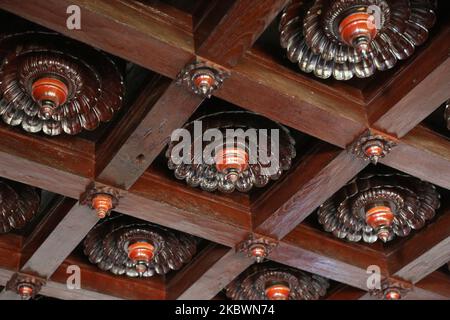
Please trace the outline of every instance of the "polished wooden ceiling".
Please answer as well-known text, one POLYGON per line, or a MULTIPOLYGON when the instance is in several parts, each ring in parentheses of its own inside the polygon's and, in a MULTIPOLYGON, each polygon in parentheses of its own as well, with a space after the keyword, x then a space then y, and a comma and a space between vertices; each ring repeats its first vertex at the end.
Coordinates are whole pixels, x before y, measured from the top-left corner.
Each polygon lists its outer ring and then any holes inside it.
POLYGON ((211 299, 219 296, 224 287, 251 264, 252 260, 235 250, 236 245, 253 233, 279 242, 268 259, 326 277, 335 281, 326 299, 358 299, 367 297, 367 266, 377 264, 385 277, 400 277, 414 283, 414 289, 408 297, 422 299, 450 299, 450 275, 440 268, 448 262, 450 255, 450 148, 449 133, 440 122, 440 105, 450 96, 450 24, 448 3, 440 1, 440 17, 427 43, 418 49, 414 56, 390 70, 361 81, 320 80, 301 73, 282 57, 282 49, 276 46, 276 21, 287 0, 248 0, 218 1, 198 0, 187 6, 185 1, 89 0, 38 0, 30 1, 0 0, 0 8, 8 20, 36 28, 47 28, 110 53, 127 63, 128 92, 123 109, 111 123, 104 125, 95 132, 72 137, 67 136, 49 137, 28 134, 0 123, 0 176, 46 190, 53 195, 36 226, 25 232, 0 236, 0 285, 4 285, 15 272, 36 273, 48 279, 41 295, 65 299, 211 299), (242 109, 254 111, 293 129, 298 145, 298 155, 291 170, 280 180, 250 194, 212 194, 189 187, 173 178, 161 158, 171 132, 185 123, 195 115, 223 109, 242 109), (430 225, 408 237, 384 245, 379 243, 369 245, 342 241, 321 230, 311 218, 319 205, 369 165, 348 152, 347 147, 368 129, 377 130, 396 140, 397 145, 381 164, 430 182, 439 187, 443 197, 438 216, 430 225), (194 235, 203 239, 200 251, 191 262, 179 271, 145 280, 114 276, 88 263, 78 245, 98 220, 88 207, 78 205, 78 200, 92 181, 119 189, 122 195, 116 211, 194 235), (175 79, 184 66, 197 58, 210 61, 228 70, 231 75, 209 101, 177 85, 175 79), (68 290, 65 285, 67 265, 78 264, 82 271, 82 290, 68 290), (68 5, 79 5, 82 10, 82 30, 67 30, 66 24, 68 5))

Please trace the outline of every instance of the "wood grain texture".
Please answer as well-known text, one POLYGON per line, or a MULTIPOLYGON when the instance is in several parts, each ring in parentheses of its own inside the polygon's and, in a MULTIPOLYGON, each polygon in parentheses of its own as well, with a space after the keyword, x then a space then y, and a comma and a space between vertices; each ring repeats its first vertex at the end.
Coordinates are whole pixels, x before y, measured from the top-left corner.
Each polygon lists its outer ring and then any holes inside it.
POLYGON ((319 253, 317 253, 286 243, 281 243, 272 253, 270 259, 289 266, 312 273, 326 277, 333 280, 348 284, 352 286, 363 290, 367 290, 367 277, 366 270, 360 267, 324 256, 319 253))
POLYGON ((63 135, 54 137, 46 137, 28 133, 18 128, 11 127, 1 123, 0 126, 0 136, 2 137, 0 143, 0 151, 24 159, 29 159, 35 161, 44 166, 51 166, 56 169, 66 171, 67 173, 74 174, 86 177, 94 177, 95 149, 95 144, 87 140, 74 136, 63 135))
POLYGON ((345 285, 340 285, 339 287, 329 292, 325 298, 327 300, 357 300, 361 298, 362 296, 366 294, 366 291, 365 291, 345 285))
POLYGON ((94 301, 103 300, 123 300, 122 298, 109 295, 103 293, 85 289, 84 288, 73 290, 68 290, 66 283, 60 283, 52 281, 47 281, 46 286, 42 288, 40 294, 49 297, 65 300, 96 300, 94 301))
MULTIPOLYGON (((110 297, 135 300, 158 300, 165 299, 165 290, 164 277, 160 276, 154 276, 150 278, 132 278, 124 276, 118 276, 111 273, 102 271, 95 266, 72 254, 56 271, 52 276, 50 280, 57 283, 65 284, 69 275, 66 268, 71 265, 76 265, 80 267, 81 271, 81 289, 88 291, 89 295, 92 293, 100 293, 100 298, 105 298, 110 299, 110 297)), ((75 290, 66 290, 67 299, 75 299, 79 293, 75 290), (73 295, 69 294, 73 291, 73 295)))
MULTIPOLYGON (((175 82, 168 83, 163 79, 155 79, 142 93, 136 102, 137 113, 133 112, 135 105, 132 109, 132 113, 123 118, 116 129, 103 144, 109 149, 118 144, 120 146, 106 166, 98 175, 97 179, 104 183, 126 189, 130 188, 160 153, 170 140, 170 136, 174 130, 183 126, 201 103, 203 99, 178 86, 175 82), (120 137, 128 137, 121 145, 120 137), (133 128, 130 134, 125 133, 133 128)), ((99 152, 110 153, 103 148, 99 152)))
POLYGON ((196 46, 196 54, 229 68, 235 66, 244 54, 254 43, 266 28, 273 20, 286 4, 288 0, 262 0, 255 2, 244 0, 237 0, 233 1, 212 1, 206 14, 198 18, 201 21, 195 26, 196 46))
POLYGON ((422 126, 417 126, 399 141, 398 145, 392 149, 391 153, 379 162, 389 166, 444 188, 450 189, 450 140, 422 126))
POLYGON ((423 230, 415 234, 396 250, 389 254, 389 268, 391 273, 403 279, 416 283, 439 268, 450 260, 450 209, 448 208, 439 215, 437 219, 423 230))
POLYGON ((23 237, 13 234, 0 234, 0 266, 5 269, 12 270, 18 270, 20 265, 20 260, 21 256, 20 252, 22 245, 23 241, 23 237))
MULTIPOLYGON (((66 283, 60 283, 49 280, 46 284, 42 289, 40 293, 45 296, 66 300, 116 300, 120 298, 104 294, 97 292, 84 289, 74 290, 67 290, 67 286, 66 283)), ((0 285, 4 286, 11 277, 13 276, 14 272, 10 270, 4 269, 0 266, 0 285)), ((2 291, 0 294, 2 295, 4 300, 20 300, 18 296, 10 291, 6 292, 2 291)), ((0 301, 2 298, 0 296, 0 301)))
MULTIPOLYGON (((76 255, 70 255, 58 268, 42 289, 41 294, 61 299, 100 300, 135 299, 165 299, 165 291, 164 278, 160 276, 155 276, 148 279, 140 279, 114 275, 108 272, 103 272, 94 265, 87 262, 85 258, 80 258, 76 255), (81 289, 67 289, 67 283, 68 277, 74 273, 68 271, 68 266, 79 266, 81 273, 81 289)), ((6 267, 0 259, 0 285, 4 286, 18 269, 6 267)), ((20 248, 14 245, 10 245, 4 255, 11 257, 18 255, 20 257, 20 248)), ((11 242, 22 242, 23 240, 21 236, 8 237, 11 242)), ((7 247, 3 245, 3 239, 0 238, 0 246, 7 247)))
POLYGON ((431 296, 435 296, 437 297, 432 299, 443 299, 450 300, 450 276, 442 271, 435 271, 427 276, 423 279, 415 284, 415 291, 419 290, 424 294, 426 293, 431 296))
POLYGON ((173 277, 168 279, 167 288, 168 299, 193 300, 208 300, 212 299, 239 274, 252 264, 252 260, 245 256, 236 253, 235 250, 216 244, 209 244, 200 252, 196 256, 189 264, 173 277))
POLYGON ((78 245, 97 222, 98 218, 94 211, 87 207, 75 202, 67 212, 65 205, 58 206, 54 211, 49 213, 53 216, 43 220, 42 224, 37 227, 31 237, 37 241, 42 241, 33 252, 31 256, 24 262, 21 271, 25 273, 37 274, 42 277, 49 278, 62 263, 78 245), (46 232, 43 224, 48 223, 54 223, 55 215, 60 215, 58 209, 66 213, 62 219, 46 237, 42 240, 39 231, 46 232))
POLYGON ((266 60, 254 53, 246 55, 234 69, 230 77, 215 95, 230 102, 313 136, 334 145, 344 148, 363 132, 366 126, 366 117, 364 107, 345 95, 339 95, 317 84, 313 81, 299 74, 293 72, 271 61, 266 60), (240 91, 246 94, 235 94, 240 91))
POLYGON ((269 259, 275 261, 316 274, 318 274, 328 278, 363 290, 367 290, 367 279, 369 275, 366 271, 369 266, 374 264, 379 266, 383 275, 388 275, 387 262, 383 253, 374 247, 362 244, 342 241, 334 237, 307 225, 301 224, 283 239, 270 255, 269 259))
MULTIPOLYGON (((364 107, 361 103, 359 91, 343 92, 282 67, 278 64, 252 52, 243 58, 233 70, 231 78, 227 80, 223 88, 214 94, 230 102, 272 118, 285 124, 343 148, 363 131, 367 124, 364 107), (239 95, 235 92, 245 92, 245 95, 239 95)), ((92 45, 173 79, 187 62, 194 58, 193 35, 180 27, 169 23, 174 19, 173 12, 166 12, 149 5, 144 9, 133 1, 127 3, 119 0, 111 1, 104 0, 92 2, 85 0, 73 1, 69 4, 79 5, 84 13, 82 30, 70 31, 65 26, 65 15, 56 13, 65 12, 68 1, 43 1, 29 2, 20 6, 14 1, 9 0, 0 2, 0 7, 74 38, 92 45)), ((238 1, 244 6, 251 5, 246 1, 238 1)), ((239 37, 233 39, 237 41, 239 47, 239 37)))
MULTIPOLYGON (((4 152, 3 145, 4 139, 0 139, 0 176, 23 183, 40 188, 69 197, 78 198, 84 191, 90 180, 88 177, 82 176, 68 172, 63 169, 57 169, 54 164, 45 165, 40 163, 38 154, 31 160, 24 158, 20 155, 16 155, 8 150, 4 152), (60 187, 64 184, 64 188, 60 187)), ((37 150, 34 148, 28 148, 31 152, 37 150)))
POLYGON ((213 265, 191 286, 182 294, 178 298, 178 300, 211 300, 226 286, 253 263, 253 260, 241 253, 236 253, 234 249, 229 249, 225 255, 213 265))
POLYGON ((410 60, 406 66, 402 68, 379 88, 375 92, 376 97, 368 104, 368 117, 372 127, 391 134, 401 138, 435 110, 449 97, 450 85, 450 44, 448 40, 450 36, 450 23, 447 22, 430 44, 410 60))
POLYGON ((232 204, 228 201, 221 201, 219 197, 211 197, 209 193, 192 188, 187 188, 182 184, 176 184, 168 180, 162 183, 159 179, 146 174, 131 188, 129 193, 120 202, 117 211, 162 225, 228 246, 233 246, 245 237, 250 228, 251 218, 249 210, 238 204, 232 204))
MULTIPOLYGON (((167 282, 167 293, 169 299, 176 299, 184 293, 186 295, 186 290, 193 290, 193 287, 199 286, 199 279, 214 265, 227 254, 230 249, 224 246, 211 243, 195 255, 195 257, 190 262, 174 275, 169 274, 166 280, 167 282)), ((216 294, 218 293, 214 290, 208 294, 216 294)), ((187 294, 188 298, 191 294, 187 294)))
MULTIPOLYGON (((173 178, 150 169, 125 193, 117 211, 205 238, 232 248, 247 236, 256 222, 264 232, 281 238, 286 234, 270 258, 281 263, 321 275, 366 290, 367 265, 378 264, 385 275, 397 272, 417 282, 413 297, 438 299, 448 297, 448 279, 431 271, 448 259, 448 215, 444 215, 393 250, 379 246, 344 242, 305 223, 295 226, 322 201, 364 166, 349 159, 342 150, 370 125, 402 138, 383 163, 448 189, 450 185, 450 141, 421 126, 413 128, 448 96, 449 82, 449 23, 439 21, 437 33, 417 55, 394 70, 386 78, 374 78, 374 86, 362 92, 359 85, 321 81, 293 71, 256 48, 247 50, 280 9, 283 1, 261 1, 267 6, 259 7, 248 1, 210 1, 198 17, 159 1, 113 0, 42 0, 22 2, 2 0, 0 7, 30 20, 174 79, 184 65, 198 54, 233 68, 230 77, 216 95, 245 109, 254 111, 324 141, 322 149, 292 170, 290 175, 266 194, 255 202, 247 196, 213 194, 190 188, 173 178), (73 4, 82 8, 82 31, 71 31, 66 28, 66 7, 73 4), (221 5, 223 10, 210 11, 221 5)), ((96 176, 112 185, 129 188, 159 153, 169 130, 164 121, 187 119, 196 107, 187 93, 180 93, 170 80, 165 79, 154 88, 149 84, 147 97, 145 92, 118 126, 102 143, 97 145, 76 137, 42 138, 0 125, 0 175, 76 199, 96 176), (132 161, 142 154, 145 161, 139 167, 132 161)), ((20 236, 0 236, 0 284, 5 283, 24 261, 33 261, 30 271, 39 270, 47 275, 80 240, 90 224, 80 218, 86 211, 76 215, 50 214, 25 242, 20 236), (58 258, 48 257, 54 252, 58 258), (44 258, 50 259, 47 267, 44 258)), ((87 298, 166 299, 165 278, 131 279, 105 273, 76 256, 72 256, 61 265, 43 290, 43 294, 70 299, 87 298), (69 264, 81 265, 82 271, 82 290, 74 291, 64 289, 69 264)), ((221 247, 216 251, 207 251, 184 270, 185 274, 193 273, 193 279, 175 274, 173 286, 188 297, 212 297, 250 262, 241 258, 231 249, 221 247)))
POLYGON ((0 301, 3 300, 21 300, 21 297, 16 294, 15 292, 3 289, 0 293, 0 301))
MULTIPOLYGON (((95 1, 85 0, 44 0, 28 1, 19 3, 14 0, 0 1, 0 8, 21 16, 27 19, 80 41, 87 43, 166 76, 174 78, 188 60, 193 58, 194 47, 192 31, 186 27, 182 28, 170 24, 169 14, 162 11, 164 7, 155 7, 136 5, 136 1, 102 0, 95 1), (82 30, 70 30, 66 27, 67 9, 69 5, 77 5, 81 8, 82 30)), ((184 20, 189 21, 187 16, 184 20)))
POLYGON ((324 202, 329 198, 366 166, 367 162, 355 158, 350 152, 322 143, 318 143, 300 162, 297 168, 289 172, 285 179, 280 182, 251 208, 254 215, 253 226, 257 232, 274 238, 281 239, 291 231, 324 202))

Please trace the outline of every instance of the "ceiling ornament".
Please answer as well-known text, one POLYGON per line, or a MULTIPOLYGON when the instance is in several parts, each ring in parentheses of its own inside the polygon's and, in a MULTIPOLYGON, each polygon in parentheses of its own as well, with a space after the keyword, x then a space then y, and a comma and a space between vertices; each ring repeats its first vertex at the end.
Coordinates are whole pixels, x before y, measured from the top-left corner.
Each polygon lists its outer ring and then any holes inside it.
POLYGON ((362 159, 366 161, 370 161, 374 164, 377 164, 379 160, 383 158, 390 153, 391 149, 396 146, 396 142, 385 136, 376 132, 372 132, 372 130, 368 130, 353 143, 350 147, 350 151, 357 157, 362 159))
POLYGON ((281 46, 287 51, 287 56, 291 62, 296 63, 303 72, 309 73, 313 72, 315 76, 325 79, 332 76, 338 80, 348 80, 355 76, 359 78, 371 77, 377 70, 382 71, 392 68, 400 60, 406 59, 414 53, 415 47, 423 44, 428 39, 428 31, 435 23, 435 5, 433 0, 339 0, 332 1, 318 0, 292 0, 284 10, 279 25, 281 46))
POLYGON ((196 252, 197 241, 195 237, 175 231, 153 224, 122 215, 108 217, 102 220, 89 232, 84 241, 84 252, 88 257, 90 262, 97 265, 101 269, 117 275, 125 275, 131 277, 150 277, 156 274, 165 275, 171 270, 178 270, 186 263, 190 261, 196 252))
POLYGON ((172 160, 172 152, 179 149, 179 147, 184 140, 174 141, 170 143, 166 153, 169 168, 174 171, 175 177, 181 180, 186 180, 187 184, 193 187, 199 187, 206 191, 212 192, 216 190, 229 193, 235 191, 247 192, 254 187, 264 187, 272 180, 277 180, 283 173, 291 167, 292 160, 296 155, 295 142, 288 129, 279 124, 253 113, 241 111, 234 111, 230 112, 222 112, 204 116, 183 126, 189 133, 192 141, 187 151, 181 152, 190 161, 184 161, 177 164, 172 160), (203 151, 211 146, 211 140, 202 139, 209 129, 218 129, 224 138, 213 149, 211 163, 207 162, 203 155, 203 151), (232 129, 241 131, 254 130, 258 138, 257 142, 248 142, 255 140, 234 138, 231 143, 227 143, 227 131, 232 129), (195 130, 196 123, 201 123, 201 130, 203 137, 196 137, 195 130), (272 132, 278 132, 278 143, 272 139, 272 132), (260 138, 262 132, 266 132, 264 144, 260 138), (261 154, 271 155, 268 159, 262 159, 261 154), (274 145, 278 146, 278 157, 273 149, 274 145))
POLYGON ((23 228, 38 212, 40 204, 40 194, 37 189, 26 185, 4 179, 0 179, 0 234, 23 228))
POLYGON ((395 278, 386 278, 381 282, 381 286, 377 289, 369 290, 369 294, 383 300, 401 300, 412 290, 413 286, 412 284, 404 280, 395 278))
POLYGON ((183 85, 194 93, 205 98, 210 98, 213 92, 221 87, 225 79, 229 77, 229 72, 218 66, 209 62, 203 61, 196 61, 185 66, 183 70, 177 76, 177 85, 183 85))
POLYGON ((255 264, 250 267, 240 275, 230 284, 225 289, 226 295, 233 300, 316 300, 325 295, 329 286, 328 280, 322 277, 316 275, 312 275, 296 269, 266 262, 261 264, 255 264))
POLYGON ((432 184, 401 173, 366 173, 360 175, 351 181, 322 205, 318 208, 318 218, 325 231, 333 233, 336 237, 356 242, 362 240, 368 243, 373 243, 379 239, 385 242, 392 240, 396 236, 403 237, 409 235, 412 230, 418 230, 424 227, 429 220, 433 218, 440 205, 440 195, 432 184))
POLYGON ((242 252, 246 254, 249 258, 253 258, 256 263, 260 263, 264 261, 270 254, 272 250, 276 247, 278 243, 271 239, 265 237, 261 237, 251 234, 247 239, 238 244, 237 249, 238 252, 242 252))
POLYGON ((42 278, 21 273, 15 273, 11 278, 6 285, 6 289, 16 293, 20 296, 22 300, 34 299, 41 289, 46 283, 46 280, 42 278))
POLYGON ((120 191, 114 188, 96 183, 92 183, 92 184, 88 186, 85 192, 80 198, 80 204, 89 206, 91 209, 95 210, 99 219, 102 219, 109 215, 113 209, 115 209, 119 202, 121 196, 120 191))
POLYGON ((25 131, 33 133, 41 132, 53 136, 65 133, 72 135, 80 133, 83 129, 94 130, 103 122, 109 121, 121 106, 124 89, 122 76, 114 62, 106 55, 97 50, 53 33, 35 32, 26 32, 4 36, 0 40, 0 115, 5 123, 12 126, 21 126, 25 131))

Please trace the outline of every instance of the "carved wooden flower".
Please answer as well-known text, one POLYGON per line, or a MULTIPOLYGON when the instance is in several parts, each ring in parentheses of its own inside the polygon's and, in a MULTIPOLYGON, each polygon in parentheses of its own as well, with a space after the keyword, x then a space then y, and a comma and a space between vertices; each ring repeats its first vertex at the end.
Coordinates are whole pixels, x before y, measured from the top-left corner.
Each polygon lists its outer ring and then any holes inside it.
POLYGON ((267 263, 257 264, 253 265, 227 286, 225 290, 228 297, 233 300, 316 300, 325 295, 329 285, 328 280, 322 277, 316 275, 312 275, 302 271, 288 267, 266 262, 267 263))
POLYGON ((379 239, 386 242, 392 240, 395 235, 403 237, 408 235, 412 229, 417 230, 425 226, 426 222, 434 217, 436 210, 440 207, 439 195, 435 187, 431 184, 405 174, 395 173, 367 173, 359 176, 342 188, 331 198, 324 203, 318 210, 318 217, 325 230, 332 233, 339 238, 344 238, 351 241, 361 241, 372 243, 379 239))
POLYGON ((93 130, 97 128, 101 122, 109 121, 121 106, 124 89, 122 76, 114 62, 102 52, 52 33, 34 32, 27 32, 0 37, 0 115, 5 123, 14 126, 21 125, 24 130, 34 133, 42 131, 46 134, 54 136, 63 132, 73 135, 79 133, 82 129, 93 130))
POLYGON ((416 46, 423 44, 427 39, 429 29, 435 24, 435 0, 339 0, 330 1, 320 0, 292 0, 284 11, 279 25, 281 45, 287 51, 287 55, 291 62, 297 63, 302 71, 308 73, 313 72, 318 78, 328 78, 332 76, 338 80, 347 80, 355 76, 362 78, 368 77, 374 74, 376 70, 383 71, 391 68, 400 60, 404 60, 413 54, 416 46))
POLYGON ((40 196, 37 190, 32 187, 3 179, 0 179, 0 233, 7 233, 14 229, 21 229, 33 218, 38 211, 40 203, 40 196))
POLYGON ((196 251, 197 239, 192 236, 164 228, 160 226, 121 215, 116 215, 104 219, 91 230, 84 241, 84 253, 88 256, 91 263, 97 264, 100 269, 119 275, 126 275, 130 277, 149 277, 155 274, 165 274, 172 270, 178 270, 184 264, 191 260, 196 251))
POLYGON ((216 190, 223 192, 232 192, 236 190, 247 193, 252 187, 264 187, 269 181, 278 179, 284 171, 290 168, 292 159, 296 156, 295 142, 288 129, 281 125, 253 113, 240 111, 222 112, 202 117, 183 126, 190 133, 190 139, 187 151, 180 148, 181 144, 187 140, 181 139, 170 143, 166 153, 168 160, 168 167, 174 171, 176 179, 185 180, 192 187, 200 187, 204 190, 212 192, 216 190), (212 148, 211 137, 208 133, 215 129, 221 132, 223 140, 214 140, 216 148, 212 148), (244 134, 234 131, 238 137, 247 137, 244 139, 232 138, 231 148, 227 141, 230 137, 229 130, 241 130, 244 134), (187 160, 180 163, 173 162, 172 153, 187 156, 187 160), (208 164, 203 152, 207 148, 215 150, 212 154, 212 161, 208 164), (196 136, 195 123, 201 123, 200 136, 196 136), (277 132, 278 143, 272 139, 272 132, 277 132), (261 154, 269 155, 263 161, 261 154), (274 152, 274 144, 278 148, 278 152, 274 152), (250 137, 257 137, 257 142, 250 137), (265 139, 260 139, 263 134, 265 139), (200 148, 195 148, 197 143, 200 148), (200 150, 199 154, 196 150, 200 150))

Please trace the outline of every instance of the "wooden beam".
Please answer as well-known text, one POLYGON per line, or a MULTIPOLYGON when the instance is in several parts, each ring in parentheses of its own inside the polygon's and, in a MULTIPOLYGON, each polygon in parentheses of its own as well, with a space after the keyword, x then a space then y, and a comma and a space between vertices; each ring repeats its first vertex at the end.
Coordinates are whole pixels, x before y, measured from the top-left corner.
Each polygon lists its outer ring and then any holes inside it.
MULTIPOLYGON (((432 273, 415 285, 413 287, 411 291, 406 294, 406 296, 402 297, 402 300, 450 300, 450 277, 442 272, 437 271, 432 273)), ((368 293, 366 293, 359 298, 361 300, 376 300, 376 297, 372 296, 368 293)))
MULTIPOLYGON (((151 172, 146 172, 120 201, 117 211, 126 214, 195 235, 229 247, 233 247, 245 238, 251 230, 251 216, 247 204, 240 200, 236 202, 236 196, 230 197, 218 196, 193 188, 186 188, 183 182, 178 182, 163 176, 158 176, 151 172)), ((364 266, 358 266, 357 270, 365 268, 371 263, 367 261, 377 260, 378 255, 375 251, 356 245, 349 245, 322 232, 309 230, 302 225, 288 235, 287 244, 281 245, 283 257, 295 258, 298 254, 328 263, 337 266, 343 265, 349 267, 340 271, 337 267, 329 269, 334 272, 333 276, 336 280, 349 281, 351 285, 355 279, 347 275, 352 263, 364 261, 364 266), (304 241, 306 232, 308 241, 304 241), (296 238, 300 238, 299 242, 294 242, 296 238), (321 254, 325 255, 321 259, 321 254)), ((301 263, 312 263, 301 259, 292 265, 301 268, 301 263)), ((41 181, 33 181, 38 187, 41 181)), ((29 174, 37 174, 32 169, 29 174)), ((282 258, 277 261, 284 263, 282 258)), ((11 162, 17 161, 14 157, 11 162)), ((376 263, 382 265, 383 261, 376 263)))
MULTIPOLYGON (((10 233, 6 234, 0 234, 0 266, 6 269, 13 270, 18 270, 20 266, 21 254, 20 252, 22 247, 23 239, 21 236, 10 233)), ((8 278, 6 281, 10 279, 8 278)))
POLYGON ((348 286, 349 285, 340 285, 335 289, 328 293, 325 299, 328 300, 357 300, 359 299, 366 294, 366 291, 348 286))
MULTIPOLYGON (((173 79, 188 61, 194 57, 193 36, 188 26, 182 27, 178 25, 167 23, 177 21, 177 17, 184 21, 186 17, 180 16, 156 6, 158 2, 143 6, 135 1, 103 0, 93 2, 86 0, 70 1, 66 0, 34 1, 19 5, 14 0, 0 1, 0 8, 22 16, 34 22, 41 24, 68 36, 97 47, 173 79), (79 5, 82 10, 82 30, 71 31, 66 28, 66 8, 70 5, 79 5)), ((345 147, 367 128, 366 112, 358 90, 341 90, 342 86, 332 87, 281 66, 275 61, 255 50, 247 53, 233 69, 231 76, 215 94, 219 97, 249 110, 254 111, 306 133, 340 147, 345 147), (237 96, 236 92, 246 92, 237 96)), ((240 1, 241 5, 250 6, 246 1, 240 1)), ((254 31, 262 29, 262 26, 255 26, 254 31)), ((240 7, 231 7, 233 12, 240 7)), ((223 28, 219 21, 218 30, 223 28)), ((232 35, 231 39, 240 40, 232 35)), ((274 5, 281 3, 277 0, 274 5)))
POLYGON ((211 300, 224 288, 240 274, 248 268, 253 262, 253 260, 241 253, 236 253, 234 249, 228 249, 225 255, 224 255, 217 261, 193 283, 178 297, 178 300, 211 300))
MULTIPOLYGON (((56 282, 49 280, 46 284, 41 290, 39 294, 42 295, 59 299, 68 300, 117 300, 121 298, 108 295, 93 291, 85 290, 87 289, 68 290, 66 284, 56 282)), ((5 285, 14 274, 14 272, 10 270, 6 269, 0 267, 0 285, 5 285)), ((3 289, 0 293, 0 300, 20 300, 20 297, 15 293, 11 291, 3 289)))
POLYGON ((21 297, 14 292, 9 290, 3 289, 0 293, 0 301, 3 300, 21 300, 21 297))
POLYGON ((72 140, 65 136, 49 138, 26 133, 15 128, 11 128, 3 124, 0 124, 0 135, 3 137, 0 140, 0 176, 44 189, 55 193, 74 198, 78 198, 94 175, 94 144, 76 137, 72 140), (60 186, 64 183, 64 189, 60 186))
POLYGON ((98 218, 94 211, 88 207, 81 205, 75 201, 70 199, 61 199, 49 212, 33 231, 25 243, 24 250, 23 264, 20 270, 25 273, 35 274, 48 279, 78 245, 97 222, 98 218))
MULTIPOLYGON (((225 197, 212 195, 193 188, 187 188, 183 183, 152 174, 147 172, 121 201, 117 211, 199 236, 232 247, 245 238, 251 228, 251 217, 245 204, 225 197)), ((285 263, 311 272, 315 272, 331 278, 360 288, 364 286, 365 268, 374 262, 380 266, 386 262, 374 251, 358 244, 348 244, 323 233, 300 225, 283 240, 273 258, 280 263, 285 263), (353 277, 353 271, 357 276, 353 277)), ((36 162, 27 160, 30 166, 29 172, 31 176, 36 175, 35 166, 36 162)), ((8 165, 15 164, 21 161, 21 157, 11 157, 11 160, 4 162, 8 165)), ((43 183, 35 178, 26 181, 37 183, 38 187, 43 183)), ((17 175, 10 178, 17 179, 17 175)))
POLYGON ((372 127, 400 138, 405 135, 449 98, 450 84, 450 44, 447 40, 450 36, 450 23, 447 21, 428 46, 412 58, 404 68, 400 68, 398 72, 387 81, 383 85, 376 93, 376 98, 368 105, 368 117, 372 127))
POLYGON ((254 43, 287 3, 287 0, 262 0, 257 3, 245 0, 237 0, 233 1, 212 1, 202 9, 202 15, 198 17, 194 16, 196 53, 201 56, 229 68, 235 66, 244 54, 254 43))
MULTIPOLYGON (((86 290, 90 293, 99 293, 106 296, 124 299, 139 300, 161 300, 166 298, 165 289, 164 276, 156 275, 150 278, 132 278, 125 276, 116 276, 109 272, 102 271, 95 265, 88 263, 84 257, 83 258, 71 254, 49 279, 53 282, 65 284, 70 274, 67 273, 67 268, 72 265, 80 267, 81 273, 81 289, 86 290)), ((71 290, 66 288, 65 293, 68 299, 72 299, 72 296, 76 298, 79 293, 77 289, 71 290)))
POLYGON ((288 173, 284 180, 275 185, 265 196, 259 199, 252 209, 254 215, 253 226, 257 233, 263 234, 276 239, 281 239, 296 227, 310 214, 357 174, 368 164, 362 160, 358 159, 348 151, 320 142, 301 159, 299 165, 288 173))
POLYGON ((339 147, 344 148, 363 132, 367 126, 365 107, 354 100, 354 95, 335 91, 329 86, 324 85, 301 74, 292 71, 256 51, 249 51, 242 60, 233 70, 230 77, 224 84, 222 88, 214 94, 218 97, 274 120, 339 147), (235 94, 240 91, 244 94, 235 94))
POLYGON ((435 271, 424 278, 415 284, 415 291, 418 291, 424 294, 426 292, 431 296, 435 296, 434 300, 435 299, 443 299, 450 300, 450 276, 442 271, 435 271))
POLYGON ((20 4, 14 0, 5 0, 0 2, 0 8, 21 16, 29 20, 61 33, 67 36, 91 45, 166 76, 174 79, 186 62, 193 58, 194 48, 192 30, 188 15, 180 12, 165 12, 166 7, 159 5, 154 1, 151 6, 141 4, 137 1, 105 0, 92 1, 88 0, 45 0, 27 1, 20 4), (68 30, 66 20, 70 17, 66 12, 70 5, 78 5, 81 10, 81 30, 68 30), (178 21, 171 25, 170 21, 178 21))
POLYGON ((168 280, 167 291, 169 299, 206 300, 212 299, 227 285, 238 275, 246 269, 253 261, 249 258, 238 254, 232 249, 216 244, 209 244, 200 252, 195 257, 187 266, 168 280))
POLYGON ((203 275, 216 263, 227 254, 230 249, 224 246, 212 243, 210 243, 198 253, 195 256, 186 266, 172 276, 167 278, 167 289, 168 299, 176 299, 187 290, 196 284, 203 275))
POLYGON ((367 290, 367 281, 369 274, 366 269, 371 265, 378 265, 383 275, 388 274, 387 262, 383 253, 365 244, 347 242, 343 241, 307 225, 301 224, 283 239, 270 255, 269 259, 284 264, 322 276, 363 290, 367 290))
POLYGON ((122 198, 116 211, 130 215, 191 234, 223 245, 232 247, 247 235, 251 227, 251 217, 248 207, 224 196, 215 196, 210 193, 194 188, 187 187, 184 183, 165 178, 146 172, 130 190, 126 196, 122 198))
POLYGON ((98 167, 98 180, 104 183, 125 189, 129 189, 143 173, 168 143, 173 130, 182 127, 203 100, 203 99, 191 93, 187 90, 168 80, 156 76, 143 91, 126 116, 122 118, 118 126, 99 147, 97 155, 103 158, 99 163, 106 163, 104 168, 98 167), (103 155, 112 155, 108 162, 103 155))
POLYGON ((439 215, 438 218, 421 231, 416 233, 395 250, 389 253, 388 257, 390 273, 399 278, 416 283, 445 264, 446 262, 450 261, 450 208, 447 208, 444 212, 439 215))
MULTIPOLYGON (((2 140, 0 152, 3 152, 15 155, 23 159, 31 159, 43 165, 50 165, 56 169, 63 170, 70 173, 86 177, 94 177, 95 145, 93 142, 77 137, 65 135, 51 137, 27 133, 20 128, 12 127, 7 125, 2 122, 0 125, 0 133, 2 140)), ((12 167, 8 169, 14 170, 12 167)))
MULTIPOLYGON (((108 272, 104 272, 93 265, 87 262, 85 258, 81 258, 73 254, 67 258, 47 280, 46 285, 42 287, 41 294, 61 299, 93 299, 97 300, 136 299, 165 299, 165 292, 164 277, 160 276, 144 279, 139 279, 122 276, 116 276, 108 272), (69 289, 67 286, 68 279, 74 272, 68 272, 68 266, 76 266, 80 268, 80 281, 81 289, 69 289)), ((10 234, 0 236, 1 257, 8 257, 16 262, 0 259, 0 285, 4 286, 20 268, 18 261, 21 254, 19 244, 23 242, 22 237, 10 234)), ((5 298, 15 298, 16 295, 5 294, 5 298)), ((48 263, 52 264, 51 259, 48 263)))
POLYGON ((64 300, 122 300, 122 298, 94 291, 81 288, 81 289, 68 290, 67 285, 52 281, 48 281, 45 286, 41 289, 40 294, 44 296, 64 300))
POLYGON ((384 164, 444 188, 450 189, 450 141, 436 133, 422 126, 417 126, 398 142, 398 145, 392 149, 391 153, 385 158, 379 161, 384 164))

